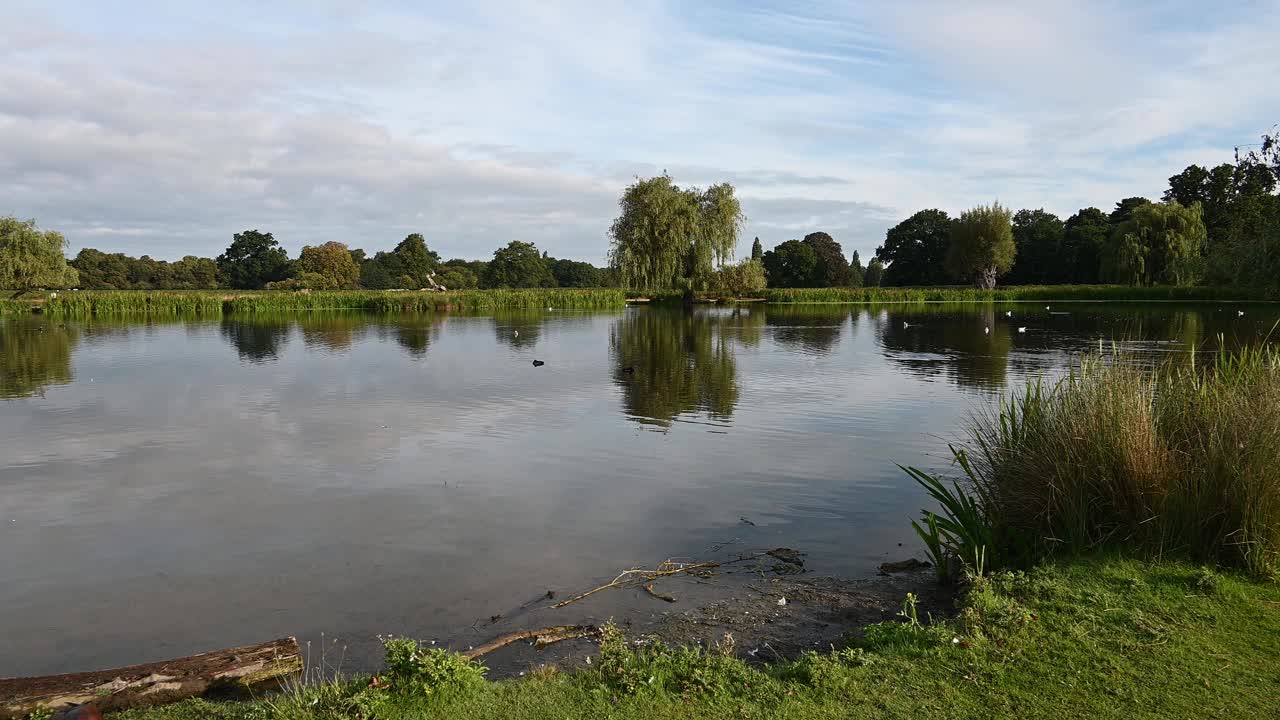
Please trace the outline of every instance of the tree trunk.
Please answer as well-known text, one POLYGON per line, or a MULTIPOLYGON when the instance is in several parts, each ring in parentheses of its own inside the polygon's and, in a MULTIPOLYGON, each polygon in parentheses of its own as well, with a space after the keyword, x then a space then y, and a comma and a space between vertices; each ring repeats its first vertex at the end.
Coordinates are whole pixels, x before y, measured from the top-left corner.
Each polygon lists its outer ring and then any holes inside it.
POLYGON ((979 289, 988 290, 994 289, 996 285, 996 281, 997 269, 993 267, 989 267, 979 270, 975 275, 975 284, 979 289))
POLYGON ((303 662, 296 639, 289 637, 262 644, 228 649, 166 661, 100 671, 37 677, 0 679, 0 719, 22 718, 37 710, 62 710, 88 703, 103 712, 161 704, 201 695, 210 690, 228 687, 245 687, 298 674, 303 668, 303 662))

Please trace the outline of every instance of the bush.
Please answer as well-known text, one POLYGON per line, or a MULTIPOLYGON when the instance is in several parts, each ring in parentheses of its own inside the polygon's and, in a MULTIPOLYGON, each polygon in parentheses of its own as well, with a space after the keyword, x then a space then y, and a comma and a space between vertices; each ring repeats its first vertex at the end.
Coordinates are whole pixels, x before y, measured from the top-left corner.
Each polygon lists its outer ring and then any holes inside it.
POLYGON ((391 691, 397 694, 427 696, 451 694, 475 689, 483 684, 487 668, 480 663, 458 654, 437 648, 424 647, 416 640, 405 638, 382 638, 385 654, 386 670, 382 677, 391 691))
POLYGON ((766 283, 764 268, 760 261, 747 259, 735 265, 726 266, 716 271, 711 281, 711 290, 724 296, 741 297, 756 295, 765 289, 766 283))

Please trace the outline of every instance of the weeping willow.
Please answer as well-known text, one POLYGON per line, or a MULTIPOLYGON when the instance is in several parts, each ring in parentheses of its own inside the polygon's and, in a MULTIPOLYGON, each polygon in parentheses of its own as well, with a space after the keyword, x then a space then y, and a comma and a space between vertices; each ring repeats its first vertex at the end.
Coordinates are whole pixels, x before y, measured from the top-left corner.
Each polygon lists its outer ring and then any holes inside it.
POLYGON ((706 288, 715 270, 732 259, 744 218, 732 185, 728 183, 714 185, 704 190, 676 186, 666 174, 638 181, 626 189, 620 201, 621 213, 611 227, 610 263, 619 273, 624 286, 639 289, 670 289, 701 290, 706 288))

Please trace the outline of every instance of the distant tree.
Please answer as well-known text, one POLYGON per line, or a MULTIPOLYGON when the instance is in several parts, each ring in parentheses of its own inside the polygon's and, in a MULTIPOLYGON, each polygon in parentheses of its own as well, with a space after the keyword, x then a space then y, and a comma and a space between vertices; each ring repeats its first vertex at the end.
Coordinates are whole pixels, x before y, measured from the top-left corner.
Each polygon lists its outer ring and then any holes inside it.
MULTIPOLYGON (((303 276, 317 276, 323 279, 324 288, 346 289, 358 287, 361 273, 361 269, 345 244, 333 240, 316 247, 303 246, 297 264, 300 280, 303 276)), ((312 277, 310 283, 319 282, 312 277)), ((305 286, 314 287, 313 283, 305 286)))
POLYGON ((1070 281, 1069 267, 1063 262, 1064 223, 1057 216, 1042 209, 1034 210, 1019 210, 1013 217, 1012 229, 1016 250, 1016 262, 1005 281, 1009 284, 1058 284, 1070 281))
POLYGON ((883 261, 878 257, 873 257, 868 264, 864 277, 864 287, 880 287, 885 271, 885 267, 883 261))
POLYGON ((731 184, 724 183, 701 190, 695 188, 681 189, 666 174, 638 181, 625 190, 620 200, 621 213, 611 226, 610 265, 618 270, 624 286, 641 288, 681 288, 691 291, 705 288, 715 268, 732 258, 744 217, 731 184))
POLYGON ((762 261, 769 286, 782 288, 811 287, 818 267, 818 259, 812 245, 796 240, 789 240, 764 253, 762 261))
POLYGON ((428 286, 428 276, 439 267, 439 255, 428 248, 422 235, 417 233, 406 236, 391 252, 381 251, 364 262, 361 268, 361 284, 372 289, 383 289, 400 288, 415 289, 428 286))
MULTIPOLYGON (((1269 172, 1272 177, 1269 188, 1265 192, 1271 192, 1280 180, 1280 133, 1273 127, 1272 132, 1261 135, 1261 143, 1241 154, 1240 148, 1236 147, 1235 158, 1238 166, 1269 172)), ((1254 178, 1260 178, 1260 173, 1250 171, 1248 175, 1254 178)), ((1263 194, 1261 191, 1251 194, 1263 194)))
POLYGON ((512 241, 506 246, 495 251, 493 258, 488 265, 486 274, 482 281, 485 288, 527 288, 554 287, 556 282, 548 263, 539 252, 534 244, 520 241, 512 241))
POLYGON ((367 255, 363 249, 356 248, 349 251, 352 258, 356 263, 357 265, 361 265, 365 262, 367 255))
POLYGON ((1070 282, 1082 284, 1094 284, 1100 281, 1100 266, 1103 249, 1106 245, 1111 228, 1107 215, 1100 209, 1091 207, 1077 211, 1064 223, 1063 250, 1062 262, 1070 271, 1070 282))
POLYGON ((995 203, 990 206, 979 206, 963 213, 953 226, 951 243, 947 258, 947 266, 954 276, 972 281, 978 288, 989 289, 995 288, 997 277, 1007 272, 1013 265, 1017 250, 1012 232, 1010 211, 995 203))
POLYGON ((766 277, 762 261, 747 259, 733 265, 727 265, 716 271, 711 286, 712 290, 722 295, 732 297, 747 297, 757 294, 766 288, 766 277))
POLYGON ((240 289, 259 289, 269 282, 284 280, 289 270, 289 260, 286 251, 278 246, 271 233, 263 233, 255 229, 235 234, 232 242, 225 252, 216 259, 218 270, 227 286, 240 289))
POLYGON ((1133 210, 1138 207, 1152 202, 1146 198, 1140 197, 1130 197, 1122 200, 1116 204, 1116 207, 1109 216, 1109 221, 1113 227, 1128 220, 1131 216, 1133 210))
POLYGON ((934 209, 920 211, 887 231, 884 244, 876 250, 876 257, 892 267, 892 285, 937 285, 946 284, 948 280, 945 264, 950 243, 951 221, 946 212, 934 209))
POLYGON ((763 257, 763 247, 758 236, 754 238, 751 253, 751 260, 761 261, 763 257))
POLYGON ((1243 197, 1236 204, 1224 236, 1217 242, 1208 257, 1207 281, 1213 284, 1236 285, 1248 287, 1280 287, 1280 197, 1268 194, 1243 197))
POLYGON ((550 268, 558 287, 575 287, 580 288, 593 287, 601 287, 601 270, 590 263, 565 259, 551 259, 550 268))
POLYGON ((14 290, 18 296, 29 291, 45 288, 57 289, 76 286, 78 282, 78 273, 74 267, 68 266, 64 252, 67 244, 65 239, 60 233, 51 230, 41 231, 34 220, 21 221, 11 216, 0 217, 0 287, 14 290))
POLYGON ((849 285, 852 287, 863 287, 866 273, 861 261, 857 250, 855 250, 850 263, 850 276, 849 285))
POLYGON ((1107 280, 1135 285, 1163 284, 1188 285, 1197 281, 1203 264, 1201 254, 1206 235, 1199 203, 1186 208, 1176 202, 1138 205, 1132 209, 1129 219, 1116 226, 1109 239, 1103 258, 1103 275, 1107 280))
POLYGON ((218 287, 217 270, 216 264, 212 259, 193 256, 185 256, 180 260, 171 264, 175 288, 180 289, 210 289, 218 287))
POLYGON ((465 265, 446 265, 441 266, 435 277, 436 282, 451 290, 472 289, 479 286, 479 278, 465 265))
POLYGON ((817 261, 817 266, 811 280, 811 287, 836 287, 848 285, 850 272, 848 261, 843 254, 842 246, 825 232, 814 232, 805 236, 803 242, 813 248, 817 261))

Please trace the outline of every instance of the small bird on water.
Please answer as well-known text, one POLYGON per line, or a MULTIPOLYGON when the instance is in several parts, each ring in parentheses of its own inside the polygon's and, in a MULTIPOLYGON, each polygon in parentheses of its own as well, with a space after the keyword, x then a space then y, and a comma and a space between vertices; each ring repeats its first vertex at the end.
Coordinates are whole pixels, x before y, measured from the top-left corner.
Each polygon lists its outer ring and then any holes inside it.
POLYGON ((1238 310, 1237 312, 1237 316, 1239 317, 1243 317, 1245 313, 1244 312, 1243 310, 1238 310))
POLYGON ((519 335, 519 334, 518 330, 514 330, 513 333, 513 337, 518 337, 519 335))
POLYGON ((988 334, 990 333, 990 329, 989 326, 984 326, 984 334, 988 334))
POLYGON ((1016 329, 1018 333, 1024 333, 1028 330, 1027 329, 1026 327, 1020 327, 1016 329))
POLYGON ((532 363, 534 367, 540 367, 546 364, 544 361, 534 359, 532 363))
POLYGON ((902 325, 904 329, 906 329, 910 327, 909 323, 904 321, 902 325))
POLYGON ((1007 316, 1005 317, 1012 317, 1012 311, 1006 311, 1005 315, 1007 316))

